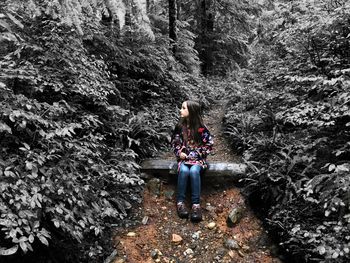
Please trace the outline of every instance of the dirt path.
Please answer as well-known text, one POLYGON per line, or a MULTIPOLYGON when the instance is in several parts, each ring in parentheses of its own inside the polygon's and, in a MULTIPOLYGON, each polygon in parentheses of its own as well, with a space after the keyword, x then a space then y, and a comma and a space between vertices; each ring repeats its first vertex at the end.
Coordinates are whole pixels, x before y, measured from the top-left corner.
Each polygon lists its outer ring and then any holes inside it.
MULTIPOLYGON (((281 262, 278 258, 272 255, 271 250, 273 246, 269 241, 267 234, 263 229, 260 222, 245 203, 239 189, 232 182, 203 179, 202 184, 201 204, 203 208, 203 221, 195 224, 188 220, 177 217, 175 204, 176 179, 171 178, 162 178, 159 184, 160 190, 159 196, 152 193, 154 187, 145 187, 144 200, 136 212, 140 223, 136 227, 117 228, 114 242, 118 255, 114 263, 130 262, 135 263, 167 262, 180 263, 195 262, 200 263, 223 262, 248 262, 254 263, 259 262, 264 263, 281 262), (237 223, 229 228, 226 221, 229 214, 235 209, 241 212, 237 223)), ((208 161, 220 161, 224 162, 239 161, 238 157, 233 155, 227 148, 221 129, 222 118, 226 101, 219 101, 205 117, 205 122, 214 136, 215 154, 208 157, 208 161)), ((165 153, 164 158, 173 158, 171 154, 165 153)))

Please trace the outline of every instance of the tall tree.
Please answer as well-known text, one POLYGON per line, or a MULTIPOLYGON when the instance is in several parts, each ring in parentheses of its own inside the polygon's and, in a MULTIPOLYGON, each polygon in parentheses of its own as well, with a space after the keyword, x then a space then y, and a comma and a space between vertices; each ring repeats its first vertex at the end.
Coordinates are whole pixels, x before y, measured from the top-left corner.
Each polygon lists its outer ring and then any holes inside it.
POLYGON ((212 35, 214 28, 214 22, 215 14, 212 8, 212 0, 200 0, 200 8, 199 10, 200 14, 199 19, 199 23, 200 30, 199 28, 198 45, 199 49, 198 49, 200 57, 202 61, 202 72, 205 74, 209 73, 213 67, 213 35, 212 35))
POLYGON ((172 50, 175 55, 176 51, 177 42, 176 25, 176 4, 176 0, 170 0, 168 1, 169 5, 169 36, 171 41, 172 49, 172 50))
MULTIPOLYGON (((178 16, 177 26, 178 34, 177 36, 180 40, 181 23, 184 22, 188 24, 188 28, 195 36, 195 48, 201 62, 201 71, 205 74, 219 74, 223 75, 228 74, 239 67, 247 65, 248 56, 248 46, 247 48, 248 39, 255 33, 255 24, 254 20, 256 16, 260 11, 259 0, 238 0, 234 1, 228 0, 198 0, 192 1, 182 0, 180 5, 181 9, 181 16, 178 16)), ((178 39, 178 45, 182 42, 178 39)), ((180 9, 177 9, 178 14, 180 9)))

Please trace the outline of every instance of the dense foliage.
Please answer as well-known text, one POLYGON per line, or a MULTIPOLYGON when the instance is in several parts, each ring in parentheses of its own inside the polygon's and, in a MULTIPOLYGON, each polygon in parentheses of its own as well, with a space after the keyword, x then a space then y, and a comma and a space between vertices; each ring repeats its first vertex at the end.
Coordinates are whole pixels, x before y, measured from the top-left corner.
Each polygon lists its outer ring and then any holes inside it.
MULTIPOLYGON (((200 72, 208 76, 228 76, 235 73, 240 67, 246 67, 249 56, 248 44, 253 39, 256 34, 255 30, 256 22, 252 16, 259 14, 261 10, 258 0, 241 0, 237 1, 217 0, 200 0, 192 1, 184 0, 182 1, 177 1, 177 8, 173 11, 177 13, 176 30, 177 40, 175 57, 180 62, 192 73, 196 73, 200 72)), ((167 7, 168 1, 162 0, 157 1, 148 1, 151 3, 149 16, 152 23, 164 36, 170 33, 167 31, 168 22, 167 14, 163 9, 167 7)))
POLYGON ((251 62, 250 70, 242 71, 239 85, 227 87, 234 90, 226 116, 227 133, 231 139, 232 146, 242 152, 245 160, 250 168, 249 176, 245 181, 246 185, 245 192, 266 219, 268 225, 278 237, 281 245, 289 255, 291 262, 348 262, 350 258, 350 233, 349 229, 350 209, 350 184, 349 175, 350 143, 350 5, 348 1, 275 1, 268 10, 265 10, 260 18, 260 31, 252 46, 255 55, 251 62))
POLYGON ((298 262, 327 261, 348 262, 350 257, 349 165, 350 151, 349 137, 350 117, 350 6, 346 0, 330 1, 224 0, 182 1, 178 8, 176 27, 177 48, 174 54, 169 46, 167 1, 146 1, 96 0, 51 1, 47 0, 7 0, 0 3, 0 251, 1 261, 15 262, 22 259, 46 262, 55 258, 57 262, 101 262, 110 251, 111 225, 120 226, 125 223, 132 207, 141 201, 143 183, 139 175, 139 161, 143 158, 153 156, 166 144, 170 130, 177 118, 176 106, 187 96, 198 97, 207 108, 212 100, 231 93, 225 121, 232 148, 240 153, 250 168, 245 191, 250 200, 259 205, 260 212, 277 235, 282 247, 298 262), (210 84, 199 76, 200 72, 227 76, 235 72, 239 77, 238 82, 228 81, 223 91, 219 83, 215 89, 208 90, 210 84), (249 70, 238 70, 250 62, 249 70), (249 53, 254 54, 249 61, 249 53))
POLYGON ((1 180, 0 189, 0 252, 1 260, 12 262, 31 258, 36 262, 50 258, 60 262, 100 262, 110 251, 111 225, 122 225, 133 205, 140 202, 143 182, 139 176, 139 160, 156 154, 166 143, 169 132, 177 117, 176 107, 185 96, 191 94, 191 86, 201 89, 195 79, 185 73, 169 51, 167 39, 158 33, 149 32, 137 22, 137 15, 132 16, 135 23, 115 31, 110 21, 101 20, 109 1, 76 1, 72 7, 58 1, 5 1, 0 4, 0 173, 1 180), (186 79, 193 83, 184 85, 186 79))
POLYGON ((251 18, 260 13, 261 8, 257 1, 253 0, 241 0, 237 1, 217 0, 202 0, 200 1, 185 1, 182 5, 182 16, 193 27, 192 31, 196 34, 195 47, 201 62, 201 67, 203 74, 209 75, 228 76, 232 74, 242 67, 246 67, 249 56, 248 44, 250 40, 255 34, 255 20, 251 18))

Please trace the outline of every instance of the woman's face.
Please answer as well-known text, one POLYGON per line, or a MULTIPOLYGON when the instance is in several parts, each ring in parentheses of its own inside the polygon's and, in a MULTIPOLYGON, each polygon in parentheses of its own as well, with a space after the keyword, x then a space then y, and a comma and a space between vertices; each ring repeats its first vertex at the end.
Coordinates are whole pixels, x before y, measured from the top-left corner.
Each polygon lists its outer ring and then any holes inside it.
POLYGON ((183 118, 188 118, 189 114, 189 112, 187 106, 187 102, 183 102, 182 105, 181 109, 180 110, 180 116, 183 118))

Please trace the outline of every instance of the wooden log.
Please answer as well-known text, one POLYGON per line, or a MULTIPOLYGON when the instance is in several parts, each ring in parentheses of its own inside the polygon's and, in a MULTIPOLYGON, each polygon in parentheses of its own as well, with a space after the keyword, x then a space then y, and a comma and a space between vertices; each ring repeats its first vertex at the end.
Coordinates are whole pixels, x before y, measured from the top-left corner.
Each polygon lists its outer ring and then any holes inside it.
MULTIPOLYGON (((206 177, 227 176, 231 176, 235 177, 240 178, 244 176, 247 168, 245 164, 239 163, 233 163, 213 162, 209 162, 208 168, 206 169, 205 174, 206 177)), ((177 162, 175 161, 160 159, 147 159, 142 162, 141 167, 141 172, 148 174, 158 175, 162 175, 177 174, 177 162)))

